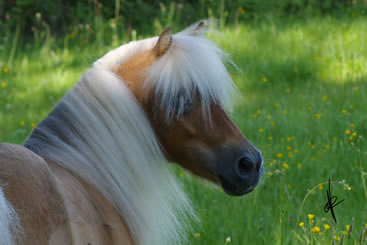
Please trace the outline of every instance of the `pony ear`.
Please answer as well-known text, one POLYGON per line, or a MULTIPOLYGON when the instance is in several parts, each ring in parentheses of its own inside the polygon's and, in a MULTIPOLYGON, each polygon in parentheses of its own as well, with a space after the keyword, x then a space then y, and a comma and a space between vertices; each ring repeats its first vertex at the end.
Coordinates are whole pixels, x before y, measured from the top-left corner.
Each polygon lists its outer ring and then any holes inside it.
POLYGON ((200 21, 196 26, 195 29, 194 27, 190 33, 190 35, 195 36, 201 36, 203 34, 205 22, 204 21, 200 21))
POLYGON ((158 57, 161 56, 167 52, 167 51, 170 47, 172 42, 171 29, 169 26, 167 28, 163 30, 161 34, 159 36, 157 43, 153 49, 155 53, 158 57))

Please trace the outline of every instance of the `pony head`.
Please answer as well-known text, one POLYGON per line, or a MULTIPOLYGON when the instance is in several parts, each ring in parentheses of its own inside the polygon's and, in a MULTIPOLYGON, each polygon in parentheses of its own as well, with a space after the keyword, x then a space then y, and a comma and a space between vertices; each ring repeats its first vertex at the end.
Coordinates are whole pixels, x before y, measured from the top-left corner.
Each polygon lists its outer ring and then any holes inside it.
POLYGON ((177 163, 197 175, 212 181, 221 185, 225 192, 231 195, 242 195, 251 191, 259 182, 262 171, 262 159, 261 154, 245 137, 240 130, 232 121, 226 113, 224 109, 230 102, 232 94, 236 91, 235 86, 224 64, 225 60, 230 61, 229 57, 213 43, 202 36, 205 31, 205 25, 203 21, 177 34, 171 35, 170 28, 166 28, 159 37, 131 43, 122 47, 124 55, 119 57, 114 54, 113 63, 118 64, 114 66, 113 70, 129 88, 146 113, 168 160, 177 163))

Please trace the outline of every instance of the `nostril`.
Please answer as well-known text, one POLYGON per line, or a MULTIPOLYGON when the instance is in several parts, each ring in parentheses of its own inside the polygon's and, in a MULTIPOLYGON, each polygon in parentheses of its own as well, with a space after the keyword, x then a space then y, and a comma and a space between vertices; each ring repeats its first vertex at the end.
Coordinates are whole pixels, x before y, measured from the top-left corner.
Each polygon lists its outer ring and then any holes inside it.
POLYGON ((261 163, 260 161, 256 166, 257 173, 258 172, 260 171, 261 163))
POLYGON ((244 157, 240 159, 238 163, 238 170, 240 175, 245 175, 249 173, 253 170, 254 166, 253 160, 252 162, 251 159, 247 158, 248 157, 244 157))

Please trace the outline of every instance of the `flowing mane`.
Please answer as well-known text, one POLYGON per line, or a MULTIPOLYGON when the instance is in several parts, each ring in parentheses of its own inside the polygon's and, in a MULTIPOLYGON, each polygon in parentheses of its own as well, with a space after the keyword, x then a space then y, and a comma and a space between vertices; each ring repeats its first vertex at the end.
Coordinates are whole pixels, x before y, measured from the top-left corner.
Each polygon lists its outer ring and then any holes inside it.
MULTIPOLYGON (((40 123, 26 142, 25 146, 46 160, 53 162, 77 175, 95 188, 110 201, 126 222, 137 244, 146 245, 180 244, 185 238, 185 220, 189 217, 194 217, 190 202, 169 167, 150 123, 141 106, 122 79, 116 75, 115 69, 135 55, 153 48, 157 41, 157 37, 128 43, 108 53, 96 62, 81 78, 74 88, 66 95, 45 120, 40 123)), ((144 86, 155 93, 160 99, 157 105, 165 112, 168 121, 183 114, 186 105, 192 103, 194 92, 199 95, 203 111, 208 114, 211 103, 227 104, 234 89, 233 83, 223 63, 229 57, 206 38, 192 35, 192 27, 184 31, 173 35, 172 48, 154 64, 147 72, 144 86)))
POLYGON ((99 190, 116 208, 127 224, 137 244, 175 244, 179 240, 184 228, 178 215, 192 212, 189 202, 169 169, 153 131, 143 112, 130 92, 121 81, 111 72, 95 66, 84 74, 79 82, 63 99, 50 114, 34 131, 32 135, 24 145, 47 160, 54 162, 78 175, 99 190))

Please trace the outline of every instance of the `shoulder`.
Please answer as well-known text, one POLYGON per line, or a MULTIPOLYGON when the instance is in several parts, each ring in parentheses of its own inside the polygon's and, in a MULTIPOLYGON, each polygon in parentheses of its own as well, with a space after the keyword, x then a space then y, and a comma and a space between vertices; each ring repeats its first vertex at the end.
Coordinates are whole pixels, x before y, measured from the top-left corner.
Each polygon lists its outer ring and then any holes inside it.
POLYGON ((0 143, 0 181, 4 182, 5 181, 7 182, 15 178, 17 182, 24 184, 27 182, 30 182, 31 186, 40 184, 42 185, 46 183, 44 181, 50 178, 50 171, 44 159, 34 153, 26 148, 20 145, 9 144, 5 143, 0 143))
POLYGON ((19 217, 25 233, 26 241, 39 241, 39 244, 43 244, 43 239, 47 238, 47 235, 38 237, 41 233, 50 235, 53 231, 52 227, 56 227, 64 223, 66 217, 63 202, 56 185, 56 181, 45 160, 36 154, 21 145, 17 145, 0 143, 0 184, 5 194, 6 199, 10 202, 16 211, 19 217))

